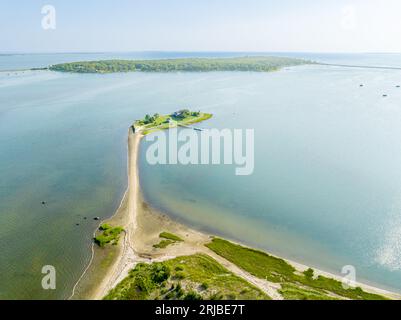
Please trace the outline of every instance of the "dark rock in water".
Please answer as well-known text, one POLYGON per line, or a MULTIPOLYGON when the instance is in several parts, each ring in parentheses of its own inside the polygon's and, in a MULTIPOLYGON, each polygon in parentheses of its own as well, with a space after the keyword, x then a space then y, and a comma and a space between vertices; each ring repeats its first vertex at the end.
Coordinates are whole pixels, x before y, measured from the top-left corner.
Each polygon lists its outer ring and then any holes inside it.
POLYGON ((42 205, 46 205, 46 202, 44 201, 41 202, 42 205))
POLYGON ((76 226, 79 226, 81 224, 77 223, 76 222, 76 226))
POLYGON ((100 217, 95 217, 94 220, 98 221, 99 219, 100 221, 100 217))
POLYGON ((86 217, 82 218, 85 220, 88 218, 86 217))

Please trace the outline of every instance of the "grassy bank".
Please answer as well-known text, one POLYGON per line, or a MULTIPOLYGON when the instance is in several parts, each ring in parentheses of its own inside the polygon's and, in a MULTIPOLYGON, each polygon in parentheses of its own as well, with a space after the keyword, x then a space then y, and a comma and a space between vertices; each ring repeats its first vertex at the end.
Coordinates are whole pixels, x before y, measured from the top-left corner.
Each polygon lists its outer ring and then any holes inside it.
POLYGON ((217 254, 235 264, 242 269, 255 276, 262 279, 281 284, 281 293, 285 299, 310 299, 314 300, 321 299, 342 299, 365 300, 382 300, 386 298, 379 295, 366 292, 359 287, 355 288, 345 289, 340 281, 319 275, 315 278, 313 269, 309 269, 302 273, 298 273, 292 266, 282 259, 277 258, 260 251, 234 244, 225 240, 216 238, 206 246, 217 254))
POLYGON ((222 266, 209 256, 201 254, 195 254, 195 255, 180 257, 163 262, 150 264, 139 263, 134 269, 130 271, 129 276, 117 285, 105 298, 107 300, 152 300, 156 299, 171 300, 196 300, 205 299, 209 300, 236 299, 254 300, 265 299, 271 299, 262 292, 262 291, 240 278, 236 276, 222 266))

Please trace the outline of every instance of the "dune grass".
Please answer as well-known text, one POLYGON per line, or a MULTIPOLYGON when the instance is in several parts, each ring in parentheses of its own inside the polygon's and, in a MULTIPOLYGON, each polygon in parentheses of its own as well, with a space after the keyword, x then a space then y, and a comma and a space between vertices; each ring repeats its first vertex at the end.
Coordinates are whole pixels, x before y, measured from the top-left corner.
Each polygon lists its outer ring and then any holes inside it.
POLYGON ((158 243, 153 245, 154 248, 163 249, 175 243, 175 241, 169 240, 162 240, 158 243))
POLYGON ((327 295, 319 291, 312 290, 303 288, 299 286, 294 285, 285 283, 286 284, 282 284, 282 288, 278 291, 283 297, 286 300, 338 300, 338 299, 332 296, 327 295))
POLYGON ((162 238, 178 242, 182 242, 183 240, 183 239, 176 235, 168 232, 163 232, 158 236, 161 238, 162 238))
POLYGON ((155 248, 159 249, 163 249, 169 246, 178 242, 183 242, 184 240, 178 236, 174 234, 167 232, 163 232, 158 236, 163 239, 158 243, 152 246, 155 248))
POLYGON ((233 299, 250 300, 271 299, 259 289, 233 274, 209 256, 201 254, 197 254, 189 256, 179 257, 164 262, 149 264, 140 263, 134 269, 130 271, 129 276, 112 289, 104 299, 111 300, 151 300, 155 299, 168 300, 198 300, 203 299, 214 300, 233 299))
POLYGON ((286 278, 290 278, 294 273, 295 269, 285 261, 282 259, 277 258, 260 251, 240 246, 219 238, 214 238, 211 243, 207 244, 207 247, 216 253, 257 277, 273 282, 280 282, 285 281, 286 278))
POLYGON ((353 288, 345 289, 340 281, 330 278, 322 276, 314 277, 314 271, 310 268, 301 275, 288 263, 285 260, 271 256, 264 252, 241 246, 219 238, 215 238, 206 246, 217 254, 235 264, 242 269, 259 278, 281 284, 285 297, 299 298, 301 297, 318 298, 317 291, 320 292, 321 298, 325 298, 330 295, 338 296, 344 298, 356 300, 382 300, 387 298, 379 295, 366 292, 359 287, 353 288))

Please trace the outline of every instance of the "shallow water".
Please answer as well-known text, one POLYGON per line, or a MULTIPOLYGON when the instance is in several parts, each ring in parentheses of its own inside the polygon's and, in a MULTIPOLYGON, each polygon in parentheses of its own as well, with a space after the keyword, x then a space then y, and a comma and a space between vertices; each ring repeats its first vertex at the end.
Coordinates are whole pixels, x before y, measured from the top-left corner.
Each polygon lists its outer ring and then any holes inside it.
POLYGON ((202 109, 215 113, 214 119, 202 125, 206 127, 255 129, 255 170, 253 175, 245 177, 235 176, 233 166, 148 166, 143 151, 141 162, 141 182, 147 199, 176 217, 192 225, 284 256, 302 262, 339 274, 345 265, 355 265, 359 281, 378 283, 383 286, 401 289, 401 255, 399 250, 401 242, 401 192, 401 144, 399 139, 401 132, 401 91, 395 87, 401 80, 400 72, 377 70, 364 70, 318 67, 299 67, 272 74, 211 74, 199 81, 191 90, 194 102, 188 105, 201 105, 202 109), (382 97, 383 93, 389 94, 387 98, 382 97), (362 89, 360 83, 366 84, 362 89))
MULTIPOLYGON (((92 75, 76 75, 45 72, 0 72, 0 298, 66 298, 89 259, 92 233, 97 223, 92 217, 109 217, 117 207, 126 186, 126 133, 131 122, 147 113, 167 113, 186 106, 214 113, 214 117, 200 126, 222 128, 255 128, 256 150, 255 174, 247 177, 235 177, 232 166, 148 166, 141 156, 141 180, 146 198, 155 205, 194 226, 336 272, 345 264, 356 265, 358 278, 401 289, 401 205, 400 90, 394 86, 401 83, 399 71, 351 69, 310 66, 287 69, 276 73, 132 74, 92 75), (41 288, 41 267, 52 264, 57 270, 57 291, 46 291, 41 288)), ((1 69, 33 67, 66 61, 67 57, 26 56, 29 64, 18 61, 21 57, 0 56, 1 69)), ((401 65, 401 56, 384 56, 355 57, 323 56, 322 62, 343 61, 383 64, 401 65)), ((75 60, 94 60, 96 56, 84 55, 75 60)))

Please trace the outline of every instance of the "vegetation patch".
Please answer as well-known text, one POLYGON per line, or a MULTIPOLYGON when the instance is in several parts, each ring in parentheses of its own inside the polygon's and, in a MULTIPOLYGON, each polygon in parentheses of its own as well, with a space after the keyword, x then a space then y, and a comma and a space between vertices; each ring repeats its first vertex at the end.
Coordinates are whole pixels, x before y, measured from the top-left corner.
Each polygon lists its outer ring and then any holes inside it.
POLYGON ((180 257, 160 263, 146 264, 142 263, 137 265, 134 269, 130 271, 129 276, 112 289, 104 299, 113 300, 152 300, 156 299, 169 300, 236 299, 248 299, 252 300, 271 299, 259 289, 233 274, 209 256, 201 254, 180 257))
POLYGON ((143 119, 135 121, 133 127, 135 132, 139 131, 143 134, 146 135, 150 133, 175 127, 180 126, 186 126, 210 119, 212 116, 212 114, 204 113, 197 111, 191 111, 187 109, 183 109, 168 115, 161 115, 157 114, 151 115, 147 114, 143 119))
POLYGON ((50 70, 55 71, 81 73, 105 73, 128 72, 199 72, 222 71, 240 71, 269 72, 278 70, 284 67, 301 65, 306 64, 310 64, 313 62, 300 59, 281 57, 268 57, 248 57, 226 58, 194 58, 172 59, 150 60, 109 60, 76 62, 59 64, 54 65, 49 67, 50 70))
POLYGON ((379 295, 365 292, 360 287, 345 289, 340 281, 330 278, 322 276, 315 278, 313 269, 309 269, 300 275, 295 272, 295 268, 282 259, 277 258, 260 251, 241 246, 222 239, 215 238, 206 246, 217 254, 235 264, 242 269, 259 278, 273 282, 282 284, 282 293, 285 298, 326 298, 331 295, 355 300, 382 300, 387 298, 379 295))
POLYGON ((291 277, 294 273, 295 269, 284 260, 269 255, 263 252, 248 248, 243 247, 222 239, 214 238, 211 243, 207 244, 206 246, 213 251, 236 265, 246 271, 257 277, 273 282, 282 282, 291 277))
POLYGON ((129 272, 129 276, 117 285, 116 288, 112 289, 104 299, 107 300, 145 300, 150 296, 152 292, 163 287, 164 287, 166 281, 170 276, 170 271, 168 267, 162 263, 147 264, 143 263, 139 263, 134 269, 129 272))
POLYGON ((279 292, 285 300, 339 300, 334 297, 324 294, 323 293, 318 291, 310 290, 291 284, 282 284, 282 288, 279 291, 279 292))
POLYGON ((163 239, 157 244, 153 245, 154 249, 155 248, 163 249, 172 244, 184 241, 180 237, 174 234, 166 232, 163 232, 158 236, 163 239))
POLYGON ((178 242, 180 242, 184 241, 183 239, 176 235, 171 233, 166 232, 162 232, 159 236, 161 238, 162 238, 178 242))
POLYGON ((108 224, 103 224, 98 228, 101 233, 97 235, 94 239, 95 243, 97 244, 101 247, 103 247, 108 244, 117 245, 119 240, 120 234, 125 230, 121 227, 113 227, 108 224))
POLYGON ((177 242, 170 240, 162 240, 157 244, 153 245, 154 248, 163 249, 177 242))
POLYGON ((311 288, 318 289, 344 297, 349 299, 356 300, 387 300, 387 298, 380 295, 375 294, 364 291, 363 289, 359 287, 346 289, 340 281, 330 278, 319 275, 316 279, 308 278, 304 276, 294 276, 294 281, 302 284, 311 288))

